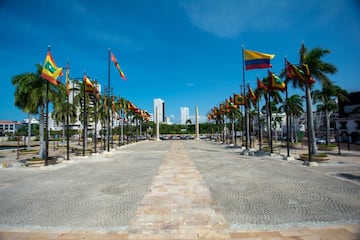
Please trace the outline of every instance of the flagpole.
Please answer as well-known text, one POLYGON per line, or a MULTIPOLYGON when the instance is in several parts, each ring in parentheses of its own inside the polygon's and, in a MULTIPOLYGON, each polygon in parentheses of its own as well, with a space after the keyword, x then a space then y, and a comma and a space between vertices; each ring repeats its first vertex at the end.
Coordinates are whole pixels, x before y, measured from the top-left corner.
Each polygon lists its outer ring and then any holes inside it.
POLYGON ((111 140, 111 148, 114 148, 113 143, 113 132, 112 132, 114 125, 114 100, 113 90, 111 89, 112 96, 111 101, 112 99, 111 105, 112 103, 111 114, 111 126, 110 130, 111 140))
MULTIPOLYGON (((86 125, 86 94, 85 89, 86 85, 85 83, 85 79, 83 79, 83 99, 84 97, 83 104, 83 156, 85 156, 85 139, 87 138, 86 133, 87 126, 86 125)), ((84 78, 86 75, 86 71, 84 71, 84 78)))
POLYGON ((258 132, 259 140, 259 151, 263 150, 262 149, 262 135, 261 130, 260 115, 260 97, 257 102, 258 114, 258 126, 259 134, 258 132))
MULTIPOLYGON (((49 105, 48 95, 49 93, 49 81, 47 81, 46 90, 46 100, 45 98, 46 104, 46 117, 45 134, 45 140, 46 138, 45 145, 45 166, 49 165, 48 164, 48 156, 49 144, 48 129, 48 125, 49 105)), ((48 45, 48 50, 50 53, 50 45, 48 45)))
POLYGON ((288 81, 287 66, 287 60, 286 55, 284 59, 285 61, 285 75, 286 93, 286 115, 287 133, 287 138, 286 136, 287 144, 287 155, 288 159, 290 157, 289 140, 290 132, 289 110, 288 92, 288 81))
MULTIPOLYGON (((246 150, 248 150, 248 143, 249 135, 248 137, 249 132, 248 125, 248 111, 247 102, 245 101, 244 109, 245 119, 246 128, 245 132, 246 134, 245 138, 245 142, 246 150)), ((245 66, 244 49, 244 44, 242 45, 242 49, 243 67, 243 93, 244 99, 246 95, 245 92, 245 66)))
POLYGON ((94 119, 95 123, 94 130, 94 145, 95 151, 93 152, 97 153, 97 112, 98 104, 97 106, 98 100, 98 93, 99 95, 98 88, 98 84, 96 81, 95 90, 95 115, 94 119))
MULTIPOLYGON (((67 140, 66 138, 67 144, 67 158, 65 159, 69 160, 69 96, 67 90, 68 86, 66 85, 66 116, 67 127, 66 132, 67 132, 66 136, 67 134, 67 140)), ((70 71, 70 68, 69 61, 67 61, 67 70, 70 71)), ((66 74, 67 81, 69 81, 69 76, 66 74)), ((65 84, 69 84, 69 82, 68 82, 65 84)))
POLYGON ((268 70, 268 85, 267 87, 268 89, 265 100, 266 100, 267 115, 268 138, 268 142, 270 149, 270 153, 273 153, 272 144, 272 135, 271 122, 271 118, 272 116, 270 102, 271 98, 270 93, 271 88, 270 84, 271 82, 271 78, 270 78, 272 73, 268 70))
MULTIPOLYGON (((107 113, 107 150, 109 153, 110 149, 110 110, 108 106, 107 113)), ((112 49, 108 48, 108 96, 110 96, 110 65, 110 60, 111 50, 112 49)), ((104 100, 107 101, 107 99, 104 100)))

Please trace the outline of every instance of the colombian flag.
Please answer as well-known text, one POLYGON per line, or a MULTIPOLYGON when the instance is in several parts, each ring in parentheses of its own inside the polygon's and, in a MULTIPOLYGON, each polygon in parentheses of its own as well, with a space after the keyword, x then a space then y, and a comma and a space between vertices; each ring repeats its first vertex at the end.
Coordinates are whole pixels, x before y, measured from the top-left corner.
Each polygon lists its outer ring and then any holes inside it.
POLYGON ((274 54, 270 54, 262 53, 250 50, 244 50, 244 54, 245 64, 246 70, 256 69, 269 68, 273 66, 270 64, 270 60, 276 56, 274 54))
POLYGON ((56 64, 52 56, 50 51, 48 51, 46 57, 42 70, 41 75, 41 77, 45 79, 51 83, 55 85, 58 85, 59 83, 57 80, 57 79, 62 72, 62 68, 59 68, 56 64))

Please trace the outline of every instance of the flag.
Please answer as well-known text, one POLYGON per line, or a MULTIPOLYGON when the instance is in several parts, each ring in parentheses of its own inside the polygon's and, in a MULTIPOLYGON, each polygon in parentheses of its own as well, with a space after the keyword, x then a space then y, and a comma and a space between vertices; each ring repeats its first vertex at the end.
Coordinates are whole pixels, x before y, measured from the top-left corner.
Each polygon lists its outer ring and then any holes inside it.
POLYGON ((70 94, 70 90, 69 75, 69 67, 67 67, 66 70, 66 88, 67 96, 71 95, 70 94))
POLYGON ((128 109, 131 110, 135 111, 139 109, 132 103, 133 102, 128 101, 128 109))
POLYGON ((234 104, 238 106, 241 105, 245 105, 245 99, 243 95, 239 94, 234 94, 234 104))
POLYGON ((86 74, 84 74, 84 84, 85 92, 88 93, 94 93, 94 87, 92 83, 88 77, 87 78, 86 74))
POLYGON ((268 88, 262 81, 257 78, 257 88, 260 89, 268 90, 268 88))
POLYGON ((270 60, 275 56, 274 54, 270 54, 262 53, 250 50, 244 50, 245 66, 247 71, 248 70, 254 69, 269 68, 273 66, 270 64, 270 60))
POLYGON ((213 110, 213 114, 215 115, 219 115, 220 113, 218 108, 216 107, 214 107, 213 110))
POLYGON ((315 80, 310 76, 310 72, 308 66, 309 65, 303 64, 303 69, 306 71, 304 71, 301 69, 300 69, 295 65, 287 61, 286 64, 286 76, 288 79, 292 79, 299 80, 304 83, 306 82, 306 79, 308 79, 308 83, 311 84, 315 83, 315 80))
POLYGON ((286 85, 284 81, 279 77, 273 73, 269 71, 268 70, 269 85, 268 89, 271 90, 277 90, 284 91, 286 89, 286 85))
POLYGON ((42 70, 41 75, 41 77, 45 79, 51 83, 55 85, 58 85, 59 83, 57 80, 57 79, 62 73, 62 68, 58 67, 55 62, 51 54, 50 50, 48 50, 45 60, 42 70))
POLYGON ((254 106, 256 103, 256 96, 252 89, 251 88, 249 84, 248 85, 248 94, 249 98, 251 98, 253 102, 254 106))
POLYGON ((115 66, 118 70, 120 74, 120 77, 124 80, 126 80, 126 76, 125 76, 123 71, 121 69, 118 63, 116 58, 115 57, 113 53, 111 53, 111 61, 113 61, 115 65, 115 66))

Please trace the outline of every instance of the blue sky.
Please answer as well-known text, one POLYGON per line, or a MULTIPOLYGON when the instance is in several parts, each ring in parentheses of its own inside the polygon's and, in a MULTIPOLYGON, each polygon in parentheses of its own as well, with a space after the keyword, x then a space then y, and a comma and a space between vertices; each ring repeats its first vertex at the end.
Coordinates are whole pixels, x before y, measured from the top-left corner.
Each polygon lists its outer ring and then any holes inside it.
MULTIPOLYGON (((95 78, 103 85, 107 85, 108 63, 108 48, 111 48, 128 80, 122 80, 111 62, 111 86, 115 95, 124 97, 130 100, 140 108, 153 112, 153 98, 162 98, 166 104, 166 114, 175 123, 180 123, 180 107, 185 106, 190 107, 190 115, 194 115, 195 106, 198 106, 201 120, 205 120, 208 111, 234 93, 239 92, 243 79, 242 44, 248 49, 276 55, 272 62, 274 72, 279 73, 284 67, 284 55, 291 62, 298 63, 298 51, 303 40, 308 49, 319 47, 331 50, 330 54, 323 59, 337 66, 338 72, 329 78, 349 92, 360 91, 359 75, 360 43, 360 2, 353 0, 302 0, 254 0, 250 1, 230 0, 134 0, 104 1, 82 0, 77 1, 51 0, 0 0, 0 7, 0 66, 1 86, 0 120, 22 120, 28 116, 14 106, 14 88, 11 82, 13 76, 29 72, 35 72, 37 63, 43 64, 49 44, 57 65, 64 66, 69 59, 71 70, 70 77, 82 77, 85 69, 90 78, 95 78)), ((267 73, 267 69, 245 71, 245 80, 252 88, 256 88, 256 76, 263 78, 267 73)), ((302 93, 290 88, 290 94, 302 93)))

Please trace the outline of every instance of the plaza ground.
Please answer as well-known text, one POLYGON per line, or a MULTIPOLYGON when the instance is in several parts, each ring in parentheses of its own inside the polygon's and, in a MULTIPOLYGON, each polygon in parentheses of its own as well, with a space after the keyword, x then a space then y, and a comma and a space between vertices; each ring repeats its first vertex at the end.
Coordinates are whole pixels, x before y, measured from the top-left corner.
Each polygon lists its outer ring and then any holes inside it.
MULTIPOLYGON (((254 154, 255 156, 241 156, 242 149, 209 141, 181 140, 173 141, 147 141, 124 146, 120 148, 86 157, 71 155, 70 161, 62 160, 58 164, 37 168, 24 168, 17 162, 26 156, 21 155, 19 160, 15 151, 0 152, 0 162, 13 162, 13 168, 0 169, 0 239, 322 239, 360 239, 360 152, 341 149, 341 155, 336 151, 329 152, 330 160, 315 167, 304 166, 300 160, 285 161, 281 155, 254 154)), ((291 150, 292 155, 307 151, 303 147, 291 150)), ((65 150, 51 150, 50 155, 63 155, 65 150)), ((286 155, 286 149, 280 149, 279 154, 286 155)))

